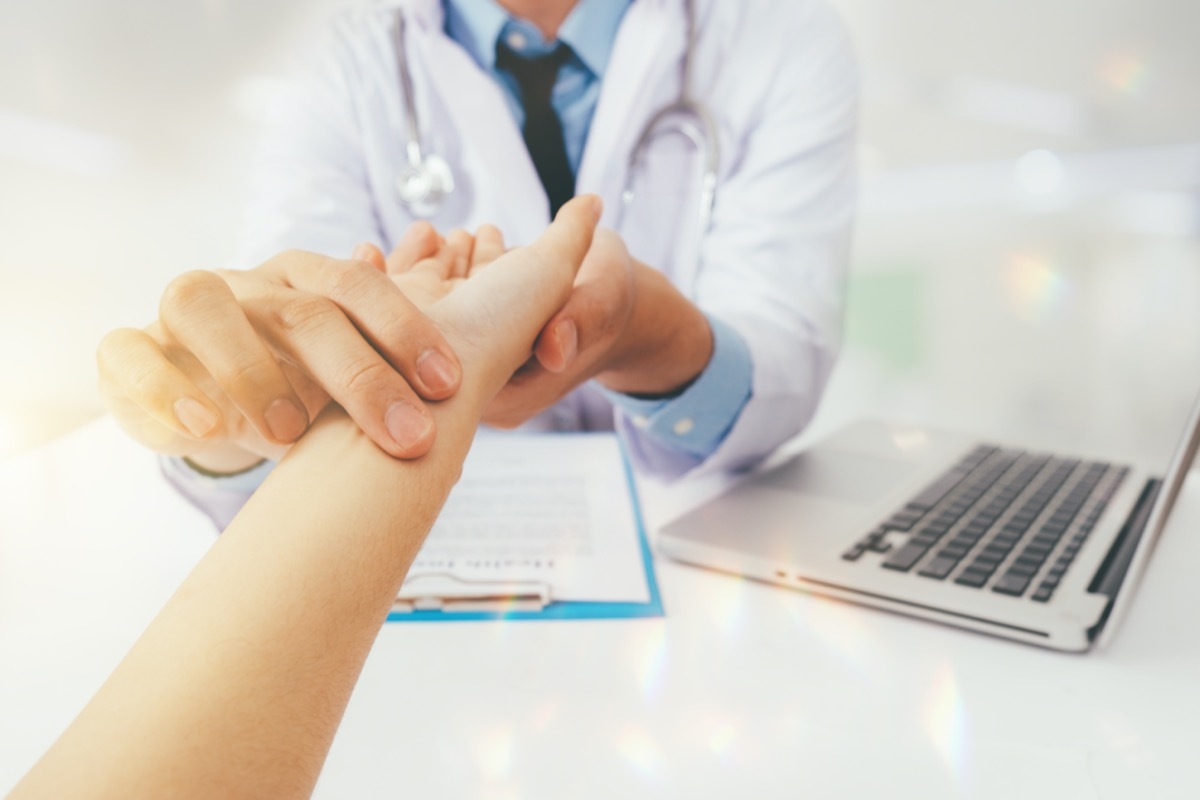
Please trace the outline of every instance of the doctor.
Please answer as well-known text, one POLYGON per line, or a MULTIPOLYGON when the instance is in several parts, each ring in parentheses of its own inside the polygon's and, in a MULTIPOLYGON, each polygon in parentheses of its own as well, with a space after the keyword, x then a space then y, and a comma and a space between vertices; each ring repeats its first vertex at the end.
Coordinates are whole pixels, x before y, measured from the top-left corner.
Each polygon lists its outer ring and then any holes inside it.
POLYGON ((436 435, 423 402, 452 395, 461 379, 457 359, 439 332, 382 277, 380 244, 392 250, 387 267, 396 270, 435 253, 453 253, 464 275, 512 245, 533 241, 571 194, 593 192, 604 198, 604 225, 567 305, 545 326, 532 358, 488 409, 484 421, 545 429, 618 428, 639 468, 664 476, 751 465, 801 429, 813 414, 837 350, 854 194, 855 69, 845 33, 822 0, 403 0, 339 16, 306 77, 279 101, 255 179, 240 261, 264 264, 250 271, 187 274, 164 294, 159 322, 142 331, 116 331, 100 347, 102 387, 128 430, 162 452, 188 457, 169 466, 182 486, 206 474, 235 493, 261 478, 260 458, 279 455, 332 396, 382 449, 400 458, 422 455, 436 435), (355 253, 351 262, 313 255, 355 253))

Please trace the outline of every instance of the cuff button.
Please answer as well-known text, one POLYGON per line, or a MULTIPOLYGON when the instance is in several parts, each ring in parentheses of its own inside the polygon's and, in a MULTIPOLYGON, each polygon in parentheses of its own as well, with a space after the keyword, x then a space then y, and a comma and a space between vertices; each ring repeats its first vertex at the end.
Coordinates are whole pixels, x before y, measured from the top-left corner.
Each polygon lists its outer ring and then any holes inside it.
POLYGON ((685 417, 675 422, 672 428, 673 431, 676 435, 683 436, 692 431, 694 427, 694 422, 691 418, 685 417))

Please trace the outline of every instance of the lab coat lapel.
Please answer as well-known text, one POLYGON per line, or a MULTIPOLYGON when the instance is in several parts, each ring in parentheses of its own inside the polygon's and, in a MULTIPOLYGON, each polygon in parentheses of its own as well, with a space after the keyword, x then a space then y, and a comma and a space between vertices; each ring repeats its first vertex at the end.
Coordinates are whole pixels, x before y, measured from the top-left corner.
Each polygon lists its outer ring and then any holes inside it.
MULTIPOLYGON (((490 210, 504 217, 489 220, 501 229, 511 244, 525 244, 537 237, 549 222, 549 204, 523 140, 499 87, 459 46, 441 32, 440 25, 432 29, 428 19, 408 38, 414 49, 413 67, 414 82, 420 82, 415 92, 420 97, 424 85, 426 98, 437 97, 442 111, 450 116, 450 130, 460 139, 463 152, 478 160, 476 168, 487 174, 472 176, 488 186, 477 186, 477 197, 501 196, 506 199, 502 207, 490 210)), ((425 120, 435 115, 419 107, 425 120)))
POLYGON ((681 0, 640 0, 631 5, 618 31, 584 152, 576 184, 578 193, 596 192, 606 201, 602 224, 613 225, 616 218, 620 192, 625 180, 630 153, 646 122, 661 107, 678 98, 686 39, 686 19, 681 0), (663 94, 663 86, 669 86, 669 93, 663 94))

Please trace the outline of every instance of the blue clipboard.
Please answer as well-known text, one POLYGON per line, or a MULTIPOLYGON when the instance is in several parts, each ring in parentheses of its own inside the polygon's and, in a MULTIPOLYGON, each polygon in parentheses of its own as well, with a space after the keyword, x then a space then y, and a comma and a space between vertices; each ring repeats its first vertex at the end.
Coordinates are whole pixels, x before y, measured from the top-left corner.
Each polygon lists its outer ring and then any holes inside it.
POLYGON ((518 609, 472 610, 430 610, 392 611, 387 618, 387 622, 440 622, 494 620, 563 620, 640 618, 665 616, 638 496, 630 462, 622 444, 620 452, 635 522, 649 598, 645 603, 621 602, 551 601, 539 610, 518 609))

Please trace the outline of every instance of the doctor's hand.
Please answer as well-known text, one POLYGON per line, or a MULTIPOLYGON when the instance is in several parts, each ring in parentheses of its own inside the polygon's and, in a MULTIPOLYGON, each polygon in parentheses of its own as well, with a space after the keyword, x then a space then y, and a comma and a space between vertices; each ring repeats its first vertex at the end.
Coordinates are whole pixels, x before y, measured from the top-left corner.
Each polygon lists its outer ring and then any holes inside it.
POLYGON ((669 398, 684 390, 706 367, 712 352, 712 335, 706 317, 659 272, 631 257, 619 235, 609 229, 597 231, 566 304, 542 329, 533 358, 516 373, 485 413, 484 421, 498 427, 515 427, 548 407, 580 385, 592 379, 610 390, 646 398, 669 398))
POLYGON ((427 453, 435 437, 434 423, 422 400, 441 400, 454 394, 462 378, 459 360, 441 332, 385 274, 364 261, 335 259, 303 252, 286 252, 249 271, 189 272, 172 282, 162 297, 159 320, 142 330, 120 329, 107 334, 98 351, 101 393, 117 421, 137 440, 159 452, 188 456, 197 466, 217 472, 236 472, 265 457, 277 458, 298 438, 332 397, 380 448, 394 457, 411 458, 427 453))

